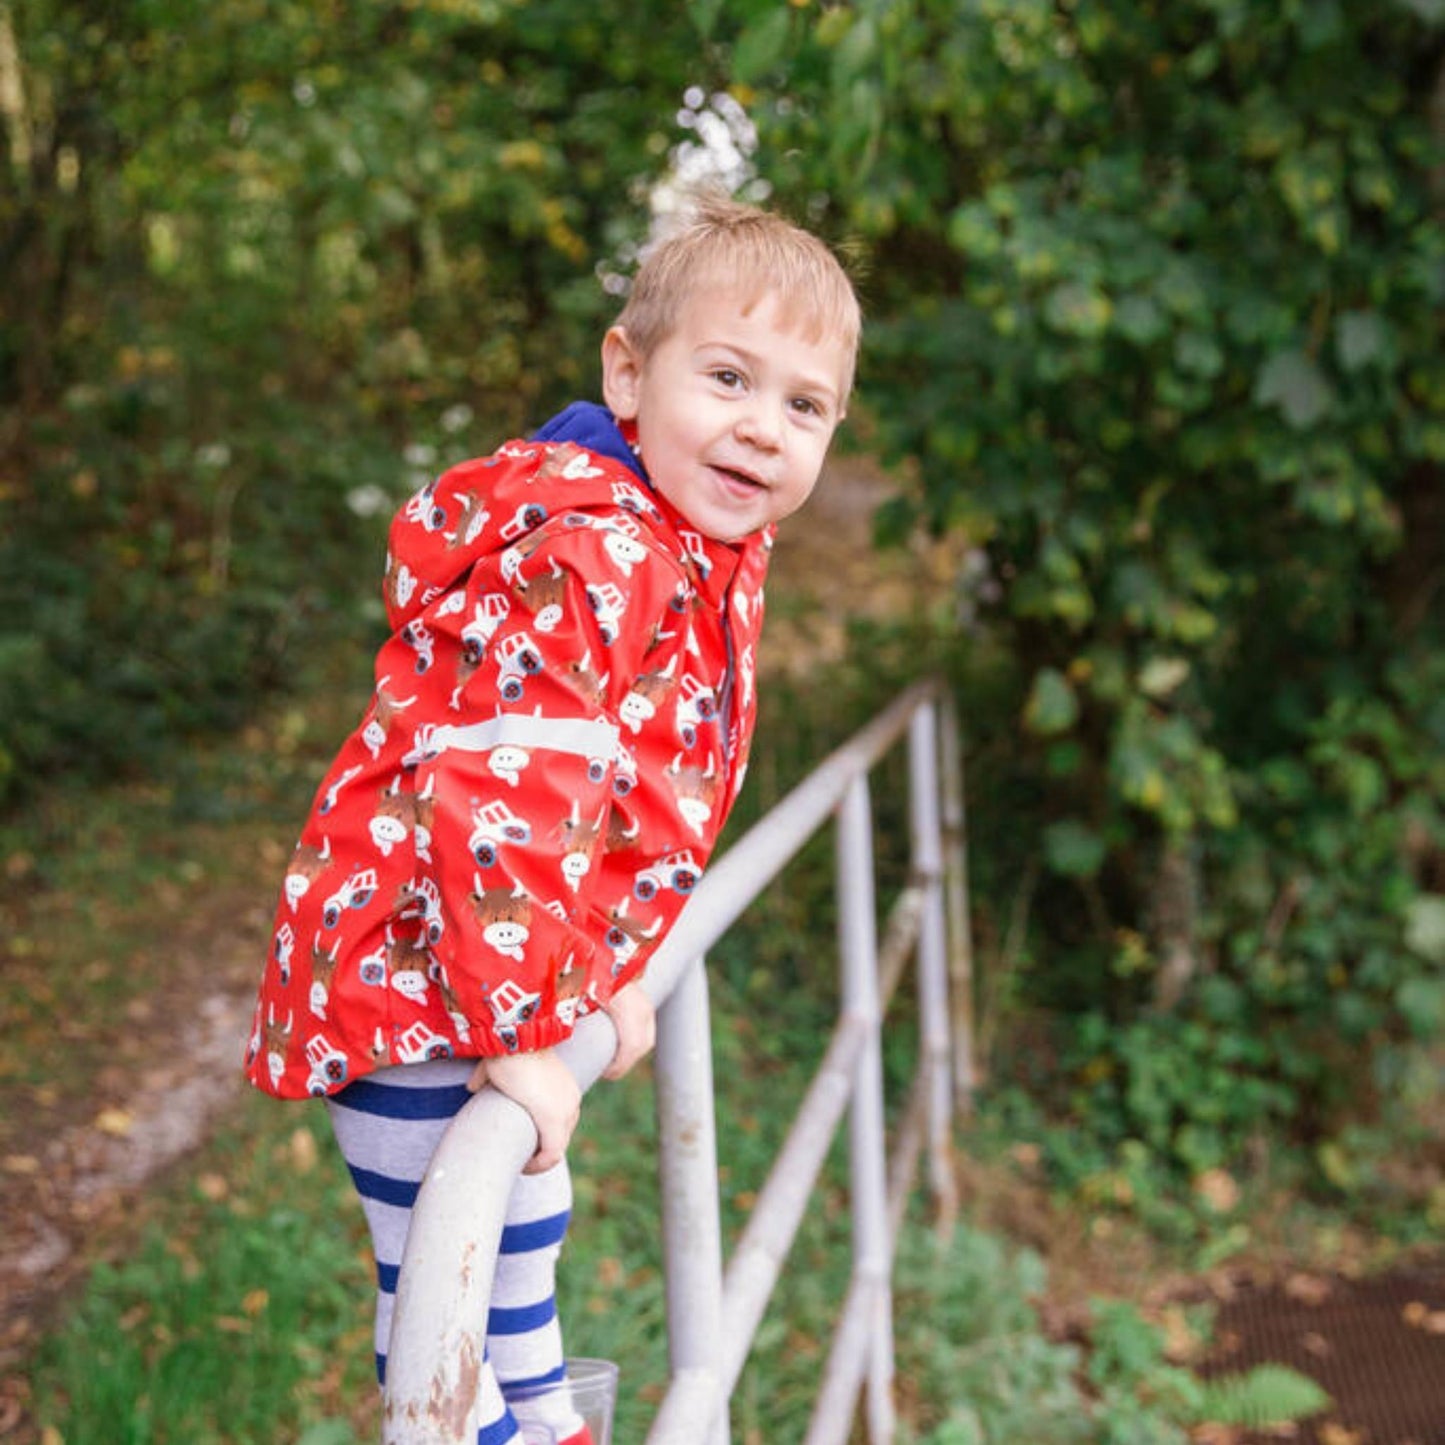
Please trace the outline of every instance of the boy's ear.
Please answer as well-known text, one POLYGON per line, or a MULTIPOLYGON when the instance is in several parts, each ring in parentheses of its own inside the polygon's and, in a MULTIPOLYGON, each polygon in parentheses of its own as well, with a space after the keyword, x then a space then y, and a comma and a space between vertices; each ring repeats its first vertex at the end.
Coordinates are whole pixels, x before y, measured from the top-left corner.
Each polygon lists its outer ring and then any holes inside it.
POLYGON ((614 416, 621 420, 633 420, 637 417, 642 368, 642 359, 624 329, 614 325, 607 332, 602 342, 601 353, 603 375, 602 386, 604 400, 614 416))

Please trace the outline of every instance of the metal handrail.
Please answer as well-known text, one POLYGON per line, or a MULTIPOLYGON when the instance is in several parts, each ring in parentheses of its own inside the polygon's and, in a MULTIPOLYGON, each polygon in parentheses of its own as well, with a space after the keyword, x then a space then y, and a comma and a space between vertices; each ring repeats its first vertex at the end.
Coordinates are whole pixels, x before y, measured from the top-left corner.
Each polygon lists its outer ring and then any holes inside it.
MULTIPOLYGON (((948 857, 939 830, 937 711, 950 735, 949 699, 936 680, 916 683, 818 766, 710 868, 647 969, 642 984, 659 1009, 657 1081, 672 1383, 648 1437, 648 1445, 725 1445, 727 1396, 735 1383, 843 1109, 853 1103, 854 1279, 807 1440, 809 1445, 845 1440, 861 1378, 868 1375, 869 1440, 878 1445, 893 1439, 890 1273, 901 1191, 907 1190, 924 1137, 929 1145, 934 1193, 944 1211, 951 1208, 948 990, 944 906, 948 857), (844 1010, 838 1029, 723 1277, 704 955, 831 815, 839 817, 840 950, 843 958, 844 1010), (882 1019, 866 774, 908 732, 914 877, 887 931, 890 960, 917 939, 925 1028, 917 1085, 890 1170, 885 1161, 879 1048, 882 1019)), ((487 1087, 463 1107, 441 1140, 416 1201, 396 1295, 383 1414, 383 1445, 460 1445, 475 1438, 477 1343, 483 1336, 505 1208, 515 1178, 536 1147, 536 1130, 523 1108, 487 1087)), ((617 1045, 614 1027, 601 1013, 584 1018, 558 1052, 585 1091, 600 1076, 617 1045)), ((946 815, 961 817, 961 797, 943 796, 946 815)), ((889 962, 890 989, 902 964, 889 962)))

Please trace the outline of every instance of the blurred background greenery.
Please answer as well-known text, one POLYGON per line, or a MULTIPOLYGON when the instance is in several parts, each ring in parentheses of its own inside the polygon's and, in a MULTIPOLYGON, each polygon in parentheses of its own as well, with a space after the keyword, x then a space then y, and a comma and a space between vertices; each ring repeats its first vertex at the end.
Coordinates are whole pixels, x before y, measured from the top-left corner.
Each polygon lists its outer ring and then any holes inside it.
MULTIPOLYGON (((1303 1193, 1417 1238, 1445 1226, 1439 1038, 1445 1012, 1445 674, 1441 601, 1445 442, 1445 5, 1439 0, 693 0, 423 0, 362 4, 333 0, 30 0, 0 5, 0 790, 9 845, 30 851, 55 792, 183 773, 199 743, 316 699, 376 637, 375 566, 388 510, 420 481, 594 389, 594 356, 664 183, 703 171, 814 226, 850 257, 869 321, 851 436, 900 483, 876 527, 879 548, 931 531, 951 538, 958 566, 927 612, 859 630, 834 680, 768 712, 766 750, 784 783, 924 664, 948 673, 965 716, 987 1129, 1033 1150, 1054 1185, 1094 1209, 1126 1208, 1166 1237, 1218 1241, 1238 1190, 1283 1171, 1303 1193)), ((772 948, 773 981, 806 983, 807 963, 772 948)), ((225 821, 225 790, 188 789, 188 806, 225 821)))

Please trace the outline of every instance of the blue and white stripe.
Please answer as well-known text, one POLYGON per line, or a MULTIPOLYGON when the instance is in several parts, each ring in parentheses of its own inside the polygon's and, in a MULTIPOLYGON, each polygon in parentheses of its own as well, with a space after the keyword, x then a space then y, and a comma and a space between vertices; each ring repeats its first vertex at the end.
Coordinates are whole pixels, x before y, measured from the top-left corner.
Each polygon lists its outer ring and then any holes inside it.
MULTIPOLYGON (((446 1059, 381 1069, 342 1090, 327 1101, 332 1124, 361 1201, 372 1237, 378 1280, 375 1338, 377 1377, 383 1383, 396 1288, 413 1206, 424 1174, 450 1120, 470 1096, 465 1086, 475 1060, 446 1059)), ((476 1445, 512 1445, 522 1437, 502 1395, 526 1393, 564 1378, 563 1347, 555 1300, 555 1268, 571 1214, 571 1183, 566 1161, 546 1173, 520 1176, 511 1196, 501 1238, 485 1345, 480 1418, 489 1422, 479 1429, 476 1445)), ((558 1420, 564 1435, 571 1420, 558 1420)))

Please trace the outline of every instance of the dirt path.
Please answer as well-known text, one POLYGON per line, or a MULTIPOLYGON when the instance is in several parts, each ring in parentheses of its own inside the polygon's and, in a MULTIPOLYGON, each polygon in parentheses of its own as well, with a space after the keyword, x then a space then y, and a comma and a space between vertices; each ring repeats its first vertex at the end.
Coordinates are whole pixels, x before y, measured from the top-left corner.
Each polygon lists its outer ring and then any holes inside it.
POLYGON ((844 655, 850 620, 861 618, 880 620, 948 607, 959 549, 958 541, 934 543, 918 537, 911 546, 879 555, 872 546, 873 517, 892 487, 865 458, 844 457, 832 463, 805 509, 780 527, 767 586, 768 610, 762 657, 764 669, 801 674, 844 655))
MULTIPOLYGON (((241 1093, 240 1053, 249 1026, 253 964, 263 944, 263 911, 253 890, 224 885, 198 891, 172 954, 156 962, 150 987, 132 996, 115 1020, 74 1018, 55 1045, 62 1058, 51 1077, 0 1086, 4 1125, 0 1127, 0 1210, 7 1222, 5 1249, 0 1255, 0 1374, 14 1367, 63 1295, 117 1234, 124 1236, 138 1197, 159 1172, 201 1144, 241 1093), (90 1078, 80 1087, 66 1071, 79 1062, 90 1078), (158 1033, 167 1040, 164 1054, 153 1046, 158 1033)), ((7 988, 23 987, 26 969, 6 959, 7 988)), ((16 908, 6 907, 7 939, 15 934, 16 908)), ((5 1392, 0 1388, 0 1437, 6 1424, 5 1392)))

